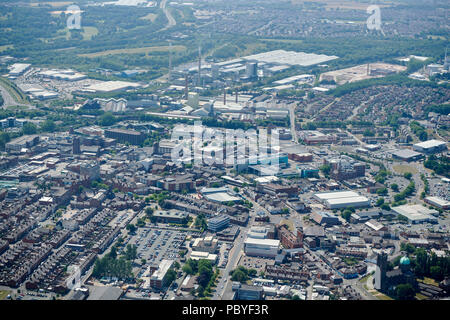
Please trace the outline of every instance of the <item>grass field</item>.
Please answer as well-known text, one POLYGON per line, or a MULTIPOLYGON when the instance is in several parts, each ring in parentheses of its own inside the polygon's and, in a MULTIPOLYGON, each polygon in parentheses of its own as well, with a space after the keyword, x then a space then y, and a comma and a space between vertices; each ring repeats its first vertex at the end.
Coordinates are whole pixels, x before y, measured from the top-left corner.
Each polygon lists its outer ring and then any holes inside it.
POLYGON ((62 1, 58 2, 56 1, 54 2, 42 2, 30 3, 30 6, 35 7, 45 5, 50 5, 50 6, 55 8, 59 7, 63 7, 68 6, 74 3, 70 1, 62 1))
POLYGON ((434 279, 425 277, 424 279, 418 279, 417 281, 421 282, 425 284, 436 286, 439 286, 439 282, 438 284, 434 279))
POLYGON ((284 220, 281 220, 280 224, 285 224, 287 225, 289 230, 292 232, 294 231, 294 226, 292 221, 286 219, 282 219, 284 220))
POLYGON ((158 15, 153 13, 150 13, 145 16, 138 19, 140 19, 147 20, 151 20, 149 21, 154 22, 158 15))
MULTIPOLYGON (((79 54, 79 56, 91 58, 110 55, 125 54, 147 53, 152 52, 165 51, 169 51, 170 46, 156 46, 154 47, 143 47, 139 48, 121 49, 108 50, 104 51, 85 54, 79 54)), ((182 51, 186 50, 186 46, 176 45, 171 47, 173 51, 182 51)))
POLYGON ((426 300, 429 298, 419 293, 417 293, 415 297, 416 297, 417 300, 426 300))
POLYGON ((303 42, 303 40, 287 39, 260 39, 261 41, 268 42, 273 42, 288 43, 299 44, 303 42))
POLYGON ((417 174, 418 172, 418 170, 413 166, 406 165, 402 165, 398 164, 399 165, 393 165, 393 168, 395 172, 399 174, 403 174, 407 172, 412 172, 410 173, 417 174))
MULTIPOLYGON (((370 4, 368 3, 362 3, 357 1, 347 0, 294 0, 292 1, 295 5, 295 3, 304 3, 306 2, 311 3, 315 3, 323 5, 326 9, 344 9, 363 10, 365 11, 370 4)), ((386 2, 388 1, 383 1, 387 4, 378 4, 379 7, 387 7, 391 6, 386 2)))
POLYGON ((0 290, 0 300, 5 300, 6 298, 10 293, 10 291, 6 290, 0 290))
POLYGON ((15 47, 12 45, 3 45, 1 46, 0 47, 0 52, 2 52, 6 50, 15 47))
POLYGON ((95 27, 83 27, 83 31, 82 36, 83 34, 83 40, 91 40, 91 38, 99 33, 98 29, 95 27))

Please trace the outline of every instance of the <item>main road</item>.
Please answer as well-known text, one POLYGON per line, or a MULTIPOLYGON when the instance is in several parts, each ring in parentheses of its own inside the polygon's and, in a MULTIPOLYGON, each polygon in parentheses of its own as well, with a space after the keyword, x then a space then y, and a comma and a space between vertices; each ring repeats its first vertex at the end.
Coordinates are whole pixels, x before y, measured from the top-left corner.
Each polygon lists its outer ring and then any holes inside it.
POLYGON ((164 12, 168 20, 168 25, 162 30, 164 30, 176 25, 176 21, 171 14, 169 10, 168 10, 166 6, 167 4, 167 0, 162 0, 160 4, 160 7, 164 12))
POLYGON ((295 111, 296 105, 297 104, 293 103, 289 105, 290 118, 290 122, 292 139, 294 142, 298 143, 297 130, 296 132, 295 121, 295 111))

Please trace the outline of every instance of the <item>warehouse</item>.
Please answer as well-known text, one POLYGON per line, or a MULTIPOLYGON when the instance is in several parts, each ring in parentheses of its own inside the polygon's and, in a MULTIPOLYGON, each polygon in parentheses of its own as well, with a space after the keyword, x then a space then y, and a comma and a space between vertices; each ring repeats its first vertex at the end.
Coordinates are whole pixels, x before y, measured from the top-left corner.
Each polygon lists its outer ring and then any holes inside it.
POLYGON ((446 210, 450 209, 450 202, 444 199, 437 197, 433 197, 429 196, 431 197, 427 197, 423 200, 427 203, 431 205, 441 209, 446 210))
POLYGON ((430 140, 419 143, 413 145, 413 148, 415 151, 430 154, 440 152, 441 152, 447 149, 446 144, 446 142, 438 140, 430 140))
POLYGON ((89 92, 113 92, 141 87, 141 85, 136 83, 121 81, 108 81, 104 82, 93 84, 88 87, 84 89, 84 91, 89 92))
POLYGON ((242 200, 242 199, 238 197, 233 195, 233 192, 226 187, 222 187, 218 188, 203 188, 199 191, 205 199, 210 201, 224 204, 227 203, 231 202, 235 203, 243 201, 242 200))
POLYGON ((335 192, 317 193, 313 196, 325 205, 328 209, 337 209, 351 207, 365 207, 370 206, 370 202, 368 198, 362 196, 355 192, 351 191, 337 191, 335 192))
POLYGON ((410 161, 415 161, 421 158, 422 158, 422 154, 419 153, 408 149, 404 149, 400 150, 397 150, 393 152, 392 151, 392 156, 394 159, 398 159, 400 160, 409 162, 410 161))
POLYGON ((435 223, 437 222, 437 218, 432 215, 438 214, 438 211, 432 209, 428 209, 427 207, 420 205, 403 205, 396 207, 392 207, 392 210, 398 214, 403 216, 408 219, 409 223, 413 224, 424 223, 430 222, 435 223))
POLYGON ((252 256, 268 257, 273 258, 278 254, 279 244, 280 246, 280 240, 267 239, 263 239, 247 238, 244 243, 245 245, 244 250, 247 255, 252 256))
POLYGON ((21 63, 17 63, 12 65, 9 67, 9 75, 13 77, 19 76, 29 69, 31 65, 32 64, 21 63))

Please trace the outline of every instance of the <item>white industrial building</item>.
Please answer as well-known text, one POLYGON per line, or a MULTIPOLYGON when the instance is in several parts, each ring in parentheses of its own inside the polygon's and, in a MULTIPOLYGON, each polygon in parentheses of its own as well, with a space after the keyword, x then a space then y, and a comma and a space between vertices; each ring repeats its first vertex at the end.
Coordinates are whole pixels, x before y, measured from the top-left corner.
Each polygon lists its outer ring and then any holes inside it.
POLYGON ((207 253, 209 252, 197 251, 192 251, 190 255, 190 259, 195 260, 207 260, 214 264, 217 262, 217 254, 207 253))
POLYGON ((370 202, 368 198, 364 197, 353 191, 335 191, 337 192, 332 192, 318 193, 314 194, 314 197, 325 205, 328 209, 337 209, 351 207, 365 207, 370 206, 370 202))
POLYGON ((444 210, 450 209, 450 201, 448 201, 444 199, 437 197, 431 196, 425 198, 424 201, 429 204, 444 210))
POLYGON ((278 253, 278 251, 280 244, 280 240, 268 239, 263 239, 247 238, 244 243, 244 251, 247 255, 252 256, 257 256, 264 257, 275 258, 278 253))
POLYGON ((126 100, 122 98, 117 99, 112 98, 108 99, 96 99, 96 100, 99 104, 102 110, 106 112, 122 112, 126 111, 127 105, 127 100, 126 100))
POLYGON ((88 77, 84 74, 80 73, 70 69, 64 70, 55 69, 51 69, 51 70, 40 71, 39 75, 45 78, 61 80, 70 81, 77 81, 82 80, 87 78, 88 77))
POLYGON ((434 223, 437 222, 437 218, 432 215, 439 214, 437 210, 430 209, 422 205, 401 205, 403 206, 392 207, 392 210, 398 214, 403 216, 408 219, 409 223, 414 224, 432 222, 434 223))
POLYGON ((270 230, 270 228, 265 226, 252 226, 249 230, 247 234, 248 238, 259 239, 266 239, 270 230))
POLYGON ((84 92, 112 92, 130 89, 135 89, 141 87, 141 85, 137 83, 122 81, 105 81, 107 82, 102 82, 94 84, 91 85, 83 89, 84 92))
POLYGON ((430 154, 431 153, 435 153, 443 151, 447 149, 446 144, 446 142, 438 140, 433 139, 431 140, 430 140, 419 143, 413 145, 413 149, 418 152, 426 153, 430 154))
POLYGON ((32 64, 20 63, 15 63, 9 67, 9 76, 13 76, 14 77, 19 76, 29 69, 31 65, 32 64))

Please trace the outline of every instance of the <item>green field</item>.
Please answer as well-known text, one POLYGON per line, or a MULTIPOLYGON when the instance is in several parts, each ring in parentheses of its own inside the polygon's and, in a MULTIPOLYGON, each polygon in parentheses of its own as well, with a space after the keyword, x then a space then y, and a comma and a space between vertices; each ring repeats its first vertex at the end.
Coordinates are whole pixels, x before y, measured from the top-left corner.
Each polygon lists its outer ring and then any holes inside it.
POLYGON ((6 290, 0 290, 0 300, 5 300, 6 298, 10 293, 10 291, 6 290))
POLYGON ((412 174, 417 174, 418 172, 418 171, 414 166, 404 165, 393 165, 393 168, 395 172, 399 174, 403 174, 407 172, 414 173, 412 174))
POLYGON ((0 47, 0 52, 2 52, 6 50, 15 47, 12 45, 3 45, 1 46, 0 47))
MULTIPOLYGON (((110 55, 126 54, 130 54, 145 53, 154 52, 169 51, 170 47, 171 46, 155 46, 153 47, 143 47, 139 48, 121 49, 108 50, 104 51, 85 54, 79 54, 79 56, 84 57, 92 58, 110 55)), ((175 51, 182 51, 186 50, 186 47, 181 45, 174 45, 176 46, 172 46, 172 50, 175 51)))
POLYGON ((83 27, 83 31, 82 36, 83 34, 83 40, 91 40, 91 38, 99 33, 98 29, 95 27, 83 27))

